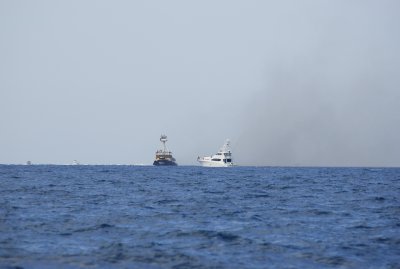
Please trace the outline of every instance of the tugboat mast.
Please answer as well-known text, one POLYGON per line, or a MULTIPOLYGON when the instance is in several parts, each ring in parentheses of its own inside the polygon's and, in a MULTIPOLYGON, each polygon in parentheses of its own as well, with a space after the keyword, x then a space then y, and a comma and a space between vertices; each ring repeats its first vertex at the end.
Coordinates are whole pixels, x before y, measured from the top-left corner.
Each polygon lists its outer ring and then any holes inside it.
POLYGON ((163 144, 163 148, 164 152, 167 152, 166 143, 168 140, 167 141, 167 136, 165 135, 161 135, 160 140, 163 144))

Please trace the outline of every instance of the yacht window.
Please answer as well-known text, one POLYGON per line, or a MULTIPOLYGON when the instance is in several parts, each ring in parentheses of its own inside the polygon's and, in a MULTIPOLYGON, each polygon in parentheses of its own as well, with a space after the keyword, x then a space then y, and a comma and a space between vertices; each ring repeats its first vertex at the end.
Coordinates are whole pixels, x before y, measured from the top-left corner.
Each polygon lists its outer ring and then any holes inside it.
POLYGON ((228 159, 225 161, 230 162, 232 161, 232 159, 228 159))
POLYGON ((221 161, 221 159, 217 158, 213 158, 212 161, 221 161))
POLYGON ((226 163, 228 161, 225 159, 223 159, 224 163, 226 163))
POLYGON ((217 153, 216 155, 223 155, 221 153, 217 153))

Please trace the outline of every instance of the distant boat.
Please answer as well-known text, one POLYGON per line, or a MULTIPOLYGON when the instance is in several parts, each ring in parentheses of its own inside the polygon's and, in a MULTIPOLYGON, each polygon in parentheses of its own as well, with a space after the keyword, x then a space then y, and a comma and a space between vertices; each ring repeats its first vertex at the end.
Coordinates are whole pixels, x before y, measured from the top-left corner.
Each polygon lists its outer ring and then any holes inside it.
POLYGON ((174 159, 171 151, 167 150, 165 143, 167 142, 167 136, 165 135, 161 135, 160 140, 161 141, 163 145, 163 149, 157 150, 155 159, 153 163, 153 165, 158 166, 175 166, 177 165, 175 157, 174 159))
POLYGON ((74 160, 72 164, 73 165, 80 165, 80 163, 76 160, 74 160))
POLYGON ((31 161, 27 161, 26 164, 27 165, 32 165, 31 161))
POLYGON ((199 163, 203 166, 212 167, 230 167, 234 166, 233 160, 232 158, 232 154, 230 150, 230 142, 228 138, 222 147, 221 147, 217 153, 211 156, 203 157, 198 157, 197 159, 199 163))

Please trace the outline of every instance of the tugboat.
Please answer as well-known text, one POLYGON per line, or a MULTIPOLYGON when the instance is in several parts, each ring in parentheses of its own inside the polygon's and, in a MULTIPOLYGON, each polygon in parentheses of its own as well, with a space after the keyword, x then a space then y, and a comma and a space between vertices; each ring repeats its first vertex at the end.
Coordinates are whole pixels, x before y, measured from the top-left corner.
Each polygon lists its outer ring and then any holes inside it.
POLYGON ((167 136, 165 135, 161 135, 160 140, 161 141, 163 145, 163 149, 157 150, 156 153, 156 157, 153 163, 153 165, 158 166, 176 166, 177 164, 175 158, 173 158, 172 153, 172 152, 167 150, 165 143, 167 142, 167 136))
POLYGON ((232 154, 230 150, 230 142, 228 138, 224 144, 215 155, 204 157, 198 157, 197 159, 199 163, 203 166, 212 167, 230 167, 234 166, 234 164, 232 160, 232 154))

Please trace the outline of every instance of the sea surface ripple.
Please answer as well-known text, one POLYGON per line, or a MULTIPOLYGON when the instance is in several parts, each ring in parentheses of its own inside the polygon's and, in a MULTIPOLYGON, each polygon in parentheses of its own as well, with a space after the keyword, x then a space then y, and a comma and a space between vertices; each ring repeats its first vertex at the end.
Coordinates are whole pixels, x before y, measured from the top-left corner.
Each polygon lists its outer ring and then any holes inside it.
POLYGON ((0 268, 254 268, 400 268, 400 168, 306 168, 260 167, 208 168, 188 166, 170 167, 135 166, 112 166, 0 165, 0 268))

